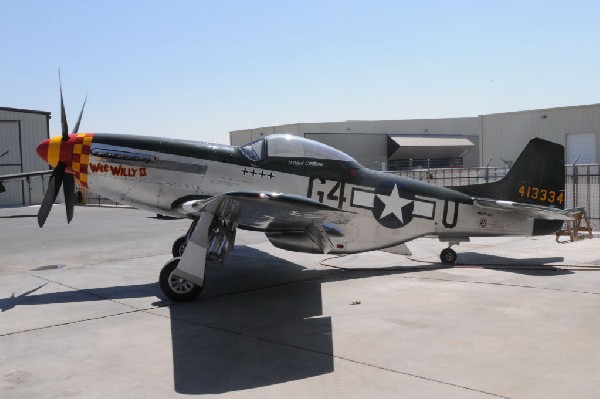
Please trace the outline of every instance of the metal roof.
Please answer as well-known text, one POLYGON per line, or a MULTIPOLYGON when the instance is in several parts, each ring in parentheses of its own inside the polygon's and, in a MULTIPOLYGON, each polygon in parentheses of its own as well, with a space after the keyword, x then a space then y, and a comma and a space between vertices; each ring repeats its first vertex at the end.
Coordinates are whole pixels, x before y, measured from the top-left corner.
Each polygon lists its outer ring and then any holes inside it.
POLYGON ((388 160, 407 159, 422 159, 445 158, 457 158, 461 157, 475 145, 470 140, 464 137, 458 137, 454 136, 448 137, 412 135, 408 136, 388 136, 388 160))
POLYGON ((44 115, 51 116, 51 113, 49 112, 37 110, 22 109, 7 107, 0 107, 0 111, 16 112, 25 113, 31 113, 40 114, 44 115))

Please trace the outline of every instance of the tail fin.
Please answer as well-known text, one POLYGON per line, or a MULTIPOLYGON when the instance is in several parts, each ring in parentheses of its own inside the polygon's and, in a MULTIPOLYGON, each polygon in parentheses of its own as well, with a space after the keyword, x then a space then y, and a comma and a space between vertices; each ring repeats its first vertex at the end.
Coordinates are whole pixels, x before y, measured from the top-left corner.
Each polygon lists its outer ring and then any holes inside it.
POLYGON ((512 167, 504 178, 496 182, 457 187, 452 187, 461 192, 474 197, 480 197, 553 207, 564 209, 565 170, 564 155, 564 149, 562 145, 533 137, 517 159, 512 167))

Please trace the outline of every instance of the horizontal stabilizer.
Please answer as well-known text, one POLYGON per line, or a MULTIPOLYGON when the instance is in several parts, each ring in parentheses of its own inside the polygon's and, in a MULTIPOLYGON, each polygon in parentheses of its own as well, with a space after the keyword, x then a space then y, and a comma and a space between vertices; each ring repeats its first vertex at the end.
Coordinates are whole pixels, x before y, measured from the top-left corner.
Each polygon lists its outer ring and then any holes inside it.
POLYGON ((382 251, 399 255, 403 255, 408 256, 412 255, 412 253, 408 247, 404 244, 400 244, 395 246, 387 248, 380 250, 382 251))
POLYGON ((543 206, 520 203, 509 201, 505 201, 486 199, 474 199, 474 205, 483 209, 493 209, 499 211, 507 211, 516 212, 524 217, 528 217, 536 219, 555 220, 562 220, 566 221, 575 220, 573 210, 565 210, 543 206))

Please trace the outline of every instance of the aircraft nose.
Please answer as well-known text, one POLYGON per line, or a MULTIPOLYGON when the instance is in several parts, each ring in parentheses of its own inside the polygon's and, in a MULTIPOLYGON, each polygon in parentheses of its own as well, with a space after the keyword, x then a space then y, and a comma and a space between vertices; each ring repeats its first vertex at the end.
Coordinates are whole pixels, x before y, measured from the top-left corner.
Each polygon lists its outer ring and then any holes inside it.
POLYGON ((36 149, 36 151, 40 157, 53 167, 57 166, 59 161, 66 165, 69 169, 71 165, 73 154, 73 149, 76 139, 76 134, 70 134, 68 140, 62 140, 62 136, 56 136, 41 142, 36 149))
POLYGON ((50 139, 47 139, 43 141, 37 146, 36 151, 39 157, 48 163, 48 152, 50 139))

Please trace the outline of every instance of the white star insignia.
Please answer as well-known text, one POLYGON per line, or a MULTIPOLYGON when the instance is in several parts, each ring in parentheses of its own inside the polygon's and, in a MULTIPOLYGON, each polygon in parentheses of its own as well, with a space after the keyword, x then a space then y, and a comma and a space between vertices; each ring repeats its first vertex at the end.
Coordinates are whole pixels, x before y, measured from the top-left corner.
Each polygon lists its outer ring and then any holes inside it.
POLYGON ((377 193, 377 197, 384 203, 385 207, 380 216, 379 219, 383 219, 386 215, 394 214, 399 220, 403 225, 404 223, 402 213, 402 208, 407 205, 415 201, 403 198, 399 196, 398 188, 395 183, 392 191, 389 196, 378 194, 377 193))

